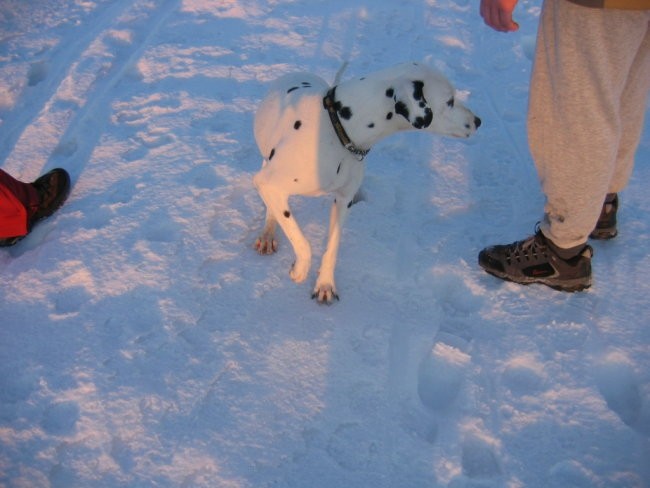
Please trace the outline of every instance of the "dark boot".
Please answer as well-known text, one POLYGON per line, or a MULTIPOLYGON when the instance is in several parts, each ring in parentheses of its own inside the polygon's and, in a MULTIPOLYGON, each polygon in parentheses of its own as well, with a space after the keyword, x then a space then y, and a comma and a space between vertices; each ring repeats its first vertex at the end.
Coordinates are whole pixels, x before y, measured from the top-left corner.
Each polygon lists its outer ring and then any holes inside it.
POLYGON ((589 236, 593 239, 605 240, 615 238, 617 234, 617 212, 619 204, 619 200, 616 193, 612 193, 607 195, 606 199, 604 203, 598 220, 595 228, 589 236))
MULTIPOLYGON (((27 229, 29 233, 35 224, 39 221, 52 215, 55 211, 59 209, 66 199, 70 190, 70 177, 64 169, 58 168, 47 173, 31 183, 32 187, 37 191, 39 198, 38 204, 27 209, 28 215, 27 229)), ((17 236, 13 237, 0 239, 0 247, 12 246, 26 236, 17 236)))
POLYGON ((573 292, 582 290, 591 286, 591 259, 593 252, 591 247, 587 245, 582 246, 572 252, 573 256, 568 256, 566 252, 556 246, 537 229, 536 234, 526 239, 507 245, 497 245, 483 249, 479 254, 479 265, 487 272, 502 279, 522 284, 540 283, 558 290, 573 292))

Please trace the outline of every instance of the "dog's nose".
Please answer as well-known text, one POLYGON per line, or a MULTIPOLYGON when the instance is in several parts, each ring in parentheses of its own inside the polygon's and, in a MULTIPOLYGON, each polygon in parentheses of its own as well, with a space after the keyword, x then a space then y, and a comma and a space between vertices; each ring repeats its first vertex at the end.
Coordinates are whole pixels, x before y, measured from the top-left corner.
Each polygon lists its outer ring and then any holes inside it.
POLYGON ((476 129, 478 129, 480 127, 481 123, 481 119, 479 117, 475 116, 474 121, 476 129))

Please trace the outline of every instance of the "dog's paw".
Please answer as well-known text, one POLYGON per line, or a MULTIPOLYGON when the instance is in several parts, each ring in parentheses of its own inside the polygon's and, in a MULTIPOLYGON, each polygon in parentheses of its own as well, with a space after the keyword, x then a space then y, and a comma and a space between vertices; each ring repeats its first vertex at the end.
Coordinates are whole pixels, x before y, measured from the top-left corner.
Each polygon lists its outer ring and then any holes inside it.
POLYGON ((266 255, 276 253, 278 246, 277 242, 272 236, 262 235, 255 241, 254 247, 257 252, 262 255, 266 255))
POLYGON ((303 282, 307 277, 309 272, 310 266, 310 262, 307 260, 302 261, 298 259, 293 265, 290 272, 290 276, 293 281, 297 283, 303 282))
POLYGON ((312 294, 312 299, 317 299, 318 303, 325 304, 332 304, 334 300, 339 300, 339 296, 337 293, 333 284, 317 284, 312 294))

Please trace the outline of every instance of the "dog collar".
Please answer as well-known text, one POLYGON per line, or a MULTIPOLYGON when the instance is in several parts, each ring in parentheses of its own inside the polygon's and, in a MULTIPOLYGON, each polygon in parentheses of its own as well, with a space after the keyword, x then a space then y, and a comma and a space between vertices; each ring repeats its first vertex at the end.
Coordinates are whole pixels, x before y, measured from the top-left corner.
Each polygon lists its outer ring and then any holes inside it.
POLYGON ((360 149, 351 141, 344 128, 337 113, 335 106, 335 96, 336 86, 333 86, 327 93, 323 100, 323 104, 329 115, 333 127, 342 145, 350 152, 355 155, 358 160, 362 161, 371 149, 366 150, 360 149))

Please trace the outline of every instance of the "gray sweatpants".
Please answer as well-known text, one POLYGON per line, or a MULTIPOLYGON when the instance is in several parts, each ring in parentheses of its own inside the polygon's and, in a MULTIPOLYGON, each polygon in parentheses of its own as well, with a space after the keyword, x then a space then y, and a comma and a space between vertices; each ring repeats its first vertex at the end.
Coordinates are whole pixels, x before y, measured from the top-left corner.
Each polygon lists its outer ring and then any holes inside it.
POLYGON ((545 0, 541 15, 530 93, 528 120, 529 144, 546 198, 545 216, 541 226, 542 232, 561 248, 569 248, 585 243, 599 216, 606 194, 621 191, 630 178, 641 133, 650 83, 650 11, 629 11, 580 7, 565 0, 545 0))

